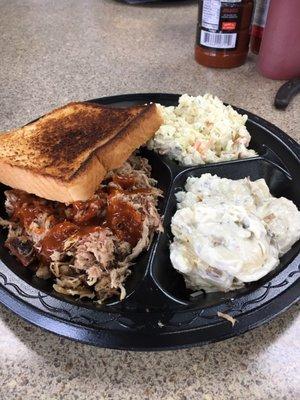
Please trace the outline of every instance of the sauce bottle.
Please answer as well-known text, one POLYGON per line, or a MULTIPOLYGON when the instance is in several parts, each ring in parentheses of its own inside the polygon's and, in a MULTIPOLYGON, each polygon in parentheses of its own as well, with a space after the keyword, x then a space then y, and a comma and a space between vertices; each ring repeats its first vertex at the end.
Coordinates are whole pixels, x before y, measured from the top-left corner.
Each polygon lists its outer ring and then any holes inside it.
POLYGON ((250 48, 251 50, 254 54, 258 54, 260 49, 261 42, 265 25, 266 25, 266 21, 269 7, 270 0, 256 0, 255 9, 254 13, 252 26, 251 31, 250 48))
POLYGON ((279 0, 271 0, 266 24, 259 54, 258 65, 259 71, 266 77, 273 79, 288 79, 300 77, 300 0, 289 0, 285 1, 279 0))
POLYGON ((208 67, 225 68, 237 67, 243 64, 246 60, 248 50, 250 35, 250 27, 253 9, 254 0, 230 0, 226 1, 220 0, 199 0, 199 6, 197 30, 195 53, 195 58, 198 63, 208 67))

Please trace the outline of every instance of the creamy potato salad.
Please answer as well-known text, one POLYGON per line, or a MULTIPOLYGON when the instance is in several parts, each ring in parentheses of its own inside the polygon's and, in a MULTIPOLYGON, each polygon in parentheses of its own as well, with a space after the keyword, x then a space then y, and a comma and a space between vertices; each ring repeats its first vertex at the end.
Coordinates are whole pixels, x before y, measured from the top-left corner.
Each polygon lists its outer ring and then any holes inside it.
POLYGON ((290 249, 293 244, 300 238, 300 213, 292 201, 285 198, 275 198, 271 195, 264 179, 252 182, 247 178, 235 181, 204 173, 200 178, 188 178, 184 191, 177 193, 178 209, 172 219, 171 227, 174 239, 170 247, 170 256, 173 267, 184 275, 187 287, 193 290, 203 289, 208 292, 232 290, 241 287, 244 283, 258 280, 275 268, 279 263, 279 257, 290 249))
POLYGON ((185 94, 179 98, 179 105, 167 107, 157 104, 164 118, 164 122, 156 133, 153 139, 148 142, 148 148, 156 151, 160 154, 165 154, 177 161, 182 165, 193 165, 232 160, 242 158, 252 157, 256 155, 255 151, 247 148, 251 139, 250 135, 245 126, 247 119, 247 115, 241 115, 230 106, 225 106, 221 100, 209 94, 202 96, 193 97, 185 94))

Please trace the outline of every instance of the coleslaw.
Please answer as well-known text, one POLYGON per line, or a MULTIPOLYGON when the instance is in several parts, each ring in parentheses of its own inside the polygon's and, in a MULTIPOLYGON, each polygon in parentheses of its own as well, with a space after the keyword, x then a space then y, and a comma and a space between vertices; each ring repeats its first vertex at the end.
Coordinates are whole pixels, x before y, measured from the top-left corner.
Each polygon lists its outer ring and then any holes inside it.
POLYGON ((247 119, 247 115, 241 115, 230 106, 226 106, 220 99, 210 94, 194 97, 185 94, 180 97, 178 107, 173 106, 167 107, 157 104, 164 118, 164 122, 154 136, 148 143, 148 148, 154 150, 160 154, 165 154, 172 159, 176 160, 182 165, 192 165, 209 163, 232 160, 243 158, 252 157, 256 155, 255 151, 248 148, 251 137, 245 125, 247 119))

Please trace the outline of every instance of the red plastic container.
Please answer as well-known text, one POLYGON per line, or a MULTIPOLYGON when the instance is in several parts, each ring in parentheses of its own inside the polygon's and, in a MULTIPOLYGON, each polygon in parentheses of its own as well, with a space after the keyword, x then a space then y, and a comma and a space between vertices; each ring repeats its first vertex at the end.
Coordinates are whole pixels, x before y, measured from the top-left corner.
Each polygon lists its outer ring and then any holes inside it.
POLYGON ((300 77, 300 0, 290 0, 286 1, 280 0, 271 0, 266 24, 259 53, 258 68, 261 73, 266 77, 273 79, 284 80, 300 77))

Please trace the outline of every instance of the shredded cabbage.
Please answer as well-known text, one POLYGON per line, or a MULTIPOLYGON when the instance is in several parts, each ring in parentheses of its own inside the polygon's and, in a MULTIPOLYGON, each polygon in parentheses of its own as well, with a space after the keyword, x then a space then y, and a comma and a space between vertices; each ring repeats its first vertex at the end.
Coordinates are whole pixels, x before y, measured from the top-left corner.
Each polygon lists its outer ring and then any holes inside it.
POLYGON ((225 106, 221 100, 209 94, 202 96, 193 97, 185 94, 180 97, 178 107, 173 106, 167 107, 157 104, 163 116, 164 122, 154 136, 148 143, 148 148, 156 151, 160 154, 166 154, 171 158, 183 165, 193 165, 224 161, 256 156, 255 150, 247 149, 249 144, 251 137, 245 126, 247 119, 247 115, 242 115, 237 112, 230 106, 225 106))

